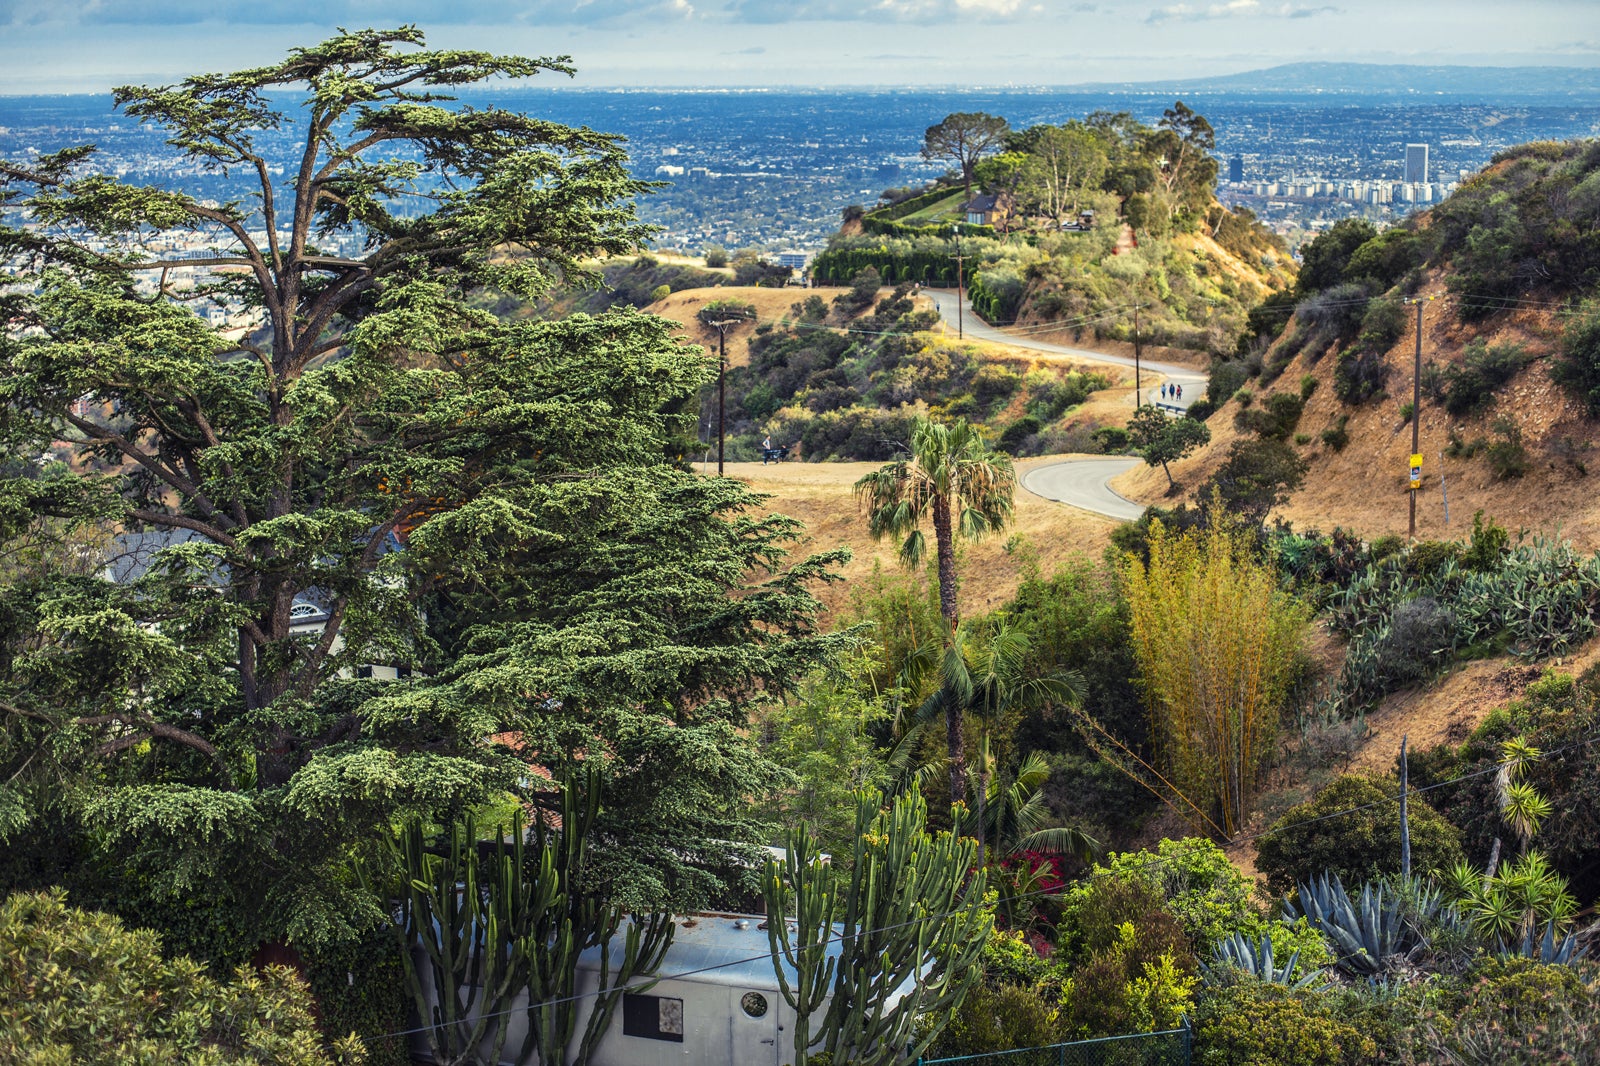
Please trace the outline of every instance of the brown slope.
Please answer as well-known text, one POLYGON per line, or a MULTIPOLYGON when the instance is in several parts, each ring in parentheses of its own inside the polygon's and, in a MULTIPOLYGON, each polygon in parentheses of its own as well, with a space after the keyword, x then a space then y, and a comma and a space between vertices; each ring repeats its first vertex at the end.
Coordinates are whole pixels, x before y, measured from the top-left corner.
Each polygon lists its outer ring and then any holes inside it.
MULTIPOLYGON (((1424 311, 1423 361, 1460 363, 1464 346, 1480 335, 1490 342, 1517 341, 1539 357, 1500 391, 1486 413, 1457 419, 1424 397, 1420 436, 1425 478, 1418 500, 1418 537, 1459 538, 1470 532, 1472 515, 1478 508, 1510 528, 1564 536, 1586 551, 1600 550, 1600 452, 1595 448, 1596 426, 1549 376, 1561 326, 1547 311, 1526 311, 1497 316, 1486 324, 1462 326, 1445 303, 1432 303, 1424 311), (1527 474, 1519 479, 1497 480, 1484 456, 1442 458, 1453 432, 1460 440, 1493 439, 1493 422, 1506 415, 1520 427, 1532 466, 1527 474), (1443 520, 1446 493, 1451 514, 1448 528, 1443 520)), ((1332 387, 1336 355, 1330 352, 1312 364, 1302 352, 1270 387, 1249 383, 1257 404, 1274 392, 1298 391, 1303 374, 1311 374, 1318 383, 1297 430, 1312 440, 1295 448, 1311 463, 1305 486, 1277 513, 1300 528, 1346 526, 1368 537, 1406 533, 1408 521, 1407 480, 1411 441, 1410 424, 1401 420, 1400 404, 1411 401, 1415 339, 1414 320, 1408 319, 1405 333, 1385 357, 1390 368, 1388 395, 1354 408, 1340 402, 1332 387), (1350 441, 1341 453, 1323 445, 1319 436, 1345 414, 1350 441)), ((1222 463, 1228 445, 1239 436, 1232 423, 1241 406, 1232 399, 1208 420, 1214 439, 1205 450, 1171 467, 1174 475, 1187 489, 1200 484, 1222 463)), ((1171 505, 1160 469, 1139 468, 1115 482, 1119 492, 1143 502, 1171 505)), ((1443 295, 1443 287, 1431 282, 1420 295, 1443 295)))

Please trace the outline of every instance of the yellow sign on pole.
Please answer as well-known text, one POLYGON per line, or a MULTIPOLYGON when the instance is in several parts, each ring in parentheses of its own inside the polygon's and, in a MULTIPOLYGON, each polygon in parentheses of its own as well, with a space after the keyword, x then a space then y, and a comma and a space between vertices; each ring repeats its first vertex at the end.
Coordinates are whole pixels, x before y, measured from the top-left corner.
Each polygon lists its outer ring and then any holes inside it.
POLYGON ((1409 489, 1416 490, 1421 488, 1422 466, 1423 455, 1414 453, 1410 458, 1410 474, 1409 489))

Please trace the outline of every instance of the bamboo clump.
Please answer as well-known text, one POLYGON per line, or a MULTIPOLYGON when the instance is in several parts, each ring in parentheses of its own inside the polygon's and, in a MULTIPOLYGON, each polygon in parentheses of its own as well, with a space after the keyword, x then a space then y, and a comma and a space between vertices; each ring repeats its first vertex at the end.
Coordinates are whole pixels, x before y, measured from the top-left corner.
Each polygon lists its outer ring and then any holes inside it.
POLYGON ((1130 556, 1122 568, 1129 605, 1132 643, 1151 720, 1154 748, 1171 786, 1183 794, 1192 821, 1209 821, 1228 838, 1240 831, 1277 735, 1279 716, 1309 624, 1310 609, 1279 588, 1274 566, 1254 558, 1252 532, 1231 522, 1225 514, 1214 509, 1207 529, 1174 534, 1157 521, 1151 523, 1148 564, 1130 556))

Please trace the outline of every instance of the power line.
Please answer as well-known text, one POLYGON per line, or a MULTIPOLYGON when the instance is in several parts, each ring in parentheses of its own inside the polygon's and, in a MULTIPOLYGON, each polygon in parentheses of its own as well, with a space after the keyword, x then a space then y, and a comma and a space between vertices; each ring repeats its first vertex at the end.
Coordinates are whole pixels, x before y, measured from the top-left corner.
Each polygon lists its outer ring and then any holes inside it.
MULTIPOLYGON (((1453 785, 1493 773, 1515 763, 1541 760, 1600 741, 1600 731, 1580 740, 1541 752, 1536 760, 1525 757, 1507 760, 1422 787, 1409 789, 1409 794, 1418 794, 1453 785)), ((646 983, 607 990, 611 993, 648 990, 664 979, 679 979, 727 968, 772 959, 771 951, 761 954, 717 963, 663 977, 652 977, 646 983)), ((1281 831, 1295 830, 1399 801, 1398 797, 1381 799, 1317 816, 1283 827, 1281 831)), ((579 1001, 601 993, 597 990, 544 1001, 540 1003, 479 1016, 483 1020, 579 1001)), ((854 936, 858 938, 887 932, 962 913, 958 910, 950 910, 887 926, 857 931, 854 936)), ((1153 856, 1150 860, 1118 870, 1091 871, 1084 879, 1091 879, 1147 870, 1174 861, 1164 856, 1153 856)), ((367 1042, 415 1035, 446 1027, 445 1022, 363 1038, 367 1042)), ((1231 844, 1248 843, 1275 831, 1270 828, 1230 839, 1231 844)), ((1024 899, 1055 894, 1055 889, 1039 889, 1015 895, 1012 899, 1024 899)), ((824 938, 823 945, 844 941, 845 936, 824 938)))

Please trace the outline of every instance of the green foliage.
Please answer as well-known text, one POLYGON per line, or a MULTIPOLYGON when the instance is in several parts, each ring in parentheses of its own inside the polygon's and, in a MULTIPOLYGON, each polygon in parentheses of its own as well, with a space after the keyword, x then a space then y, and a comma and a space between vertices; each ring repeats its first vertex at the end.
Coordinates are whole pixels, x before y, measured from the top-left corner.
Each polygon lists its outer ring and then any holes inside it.
POLYGON ((422 34, 411 28, 344 34, 261 69, 118 93, 131 114, 166 130, 189 165, 231 173, 240 185, 222 206, 85 173, 93 157, 7 176, 9 197, 60 232, 116 242, 232 230, 243 269, 201 278, 170 302, 136 296, 146 270, 30 229, 0 228, 0 259, 27 253, 7 314, 38 327, 0 337, 0 440, 8 454, 39 453, 73 424, 80 461, 50 480, 0 479, 8 540, 34 515, 171 536, 144 574, 123 584, 66 572, 28 589, 0 589, 0 755, 9 771, 0 799, 7 839, 53 796, 90 827, 102 895, 208 927, 183 938, 218 962, 275 939, 309 948, 354 939, 384 917, 348 876, 352 860, 382 861, 376 839, 410 817, 447 821, 487 799, 531 791, 528 751, 558 774, 566 752, 605 752, 612 771, 609 872, 633 904, 707 905, 725 885, 704 856, 768 834, 735 814, 775 778, 744 732, 750 710, 830 658, 840 642, 813 634, 818 604, 806 589, 829 570, 826 561, 781 562, 797 527, 786 519, 746 517, 757 495, 674 468, 669 451, 709 370, 661 319, 632 312, 503 323, 481 308, 503 295, 533 302, 560 278, 592 278, 591 259, 630 252, 648 235, 627 204, 648 187, 630 177, 617 138, 500 110, 440 107, 427 93, 491 77, 567 71, 562 63, 420 49, 422 34), (256 133, 271 127, 328 162, 306 176, 298 213, 270 216, 265 231, 293 230, 276 257, 250 238, 256 133), (239 341, 210 328, 189 308, 210 295, 236 299, 265 316, 263 329, 239 341), (360 262, 318 256, 322 233, 364 236, 360 262), (397 216, 387 190, 415 181, 444 191, 397 216), (322 628, 302 633, 293 607, 311 597, 328 612, 322 628), (392 682, 349 676, 376 662, 412 675, 392 682), (267 103, 288 86, 306 102, 280 115, 267 103))
POLYGON ((1286 441, 1298 426, 1304 407, 1304 401, 1299 395, 1290 393, 1275 393, 1266 397, 1259 409, 1241 410, 1235 416, 1235 427, 1243 432, 1252 432, 1264 440, 1286 441))
POLYGON ((1370 239, 1351 252, 1343 270, 1345 280, 1370 282, 1376 292, 1386 292, 1410 272, 1421 264, 1426 253, 1425 241, 1417 231, 1405 224, 1390 228, 1370 239))
MULTIPOLYGON (((1400 826, 1397 787, 1392 782, 1358 775, 1344 775, 1319 792, 1314 799, 1291 809, 1257 842, 1257 868, 1267 876, 1267 887, 1276 894, 1288 893, 1297 884, 1327 870, 1351 883, 1400 873, 1400 826)), ((1413 869, 1423 873, 1444 871, 1464 858, 1456 829, 1417 795, 1408 798, 1413 869)))
POLYGON ((705 263, 708 268, 718 269, 727 267, 729 259, 727 250, 719 245, 708 245, 704 251, 704 257, 705 263))
POLYGON ((1491 713, 1463 745, 1437 748, 1425 754, 1418 781, 1443 784, 1430 794, 1433 803, 1460 829, 1466 849, 1476 868, 1472 889, 1480 888, 1483 865, 1495 837, 1508 837, 1495 770, 1504 757, 1502 744, 1518 737, 1544 754, 1520 767, 1521 777, 1549 802, 1551 813, 1538 825, 1537 848, 1556 873, 1570 879, 1572 893, 1585 902, 1600 896, 1600 885, 1589 858, 1600 850, 1600 830, 1590 812, 1600 792, 1600 771, 1586 742, 1600 726, 1594 678, 1578 681, 1568 674, 1547 670, 1540 679, 1527 687, 1522 698, 1491 713))
POLYGON ((853 796, 861 788, 885 788, 889 782, 888 767, 874 740, 890 714, 885 695, 879 692, 872 676, 872 661, 865 651, 849 654, 837 667, 808 677, 795 696, 758 716, 758 730, 763 754, 793 776, 776 793, 762 800, 761 807, 777 824, 790 825, 803 821, 813 827, 825 851, 835 854, 846 854, 854 827, 853 796))
POLYGON ((1474 321, 1504 310, 1515 300, 1540 291, 1559 295, 1591 292, 1596 282, 1597 219, 1600 205, 1594 194, 1600 151, 1593 139, 1556 144, 1531 144, 1497 155, 1496 162, 1459 188, 1448 201, 1432 210, 1427 235, 1432 263, 1448 263, 1447 286, 1458 297, 1457 310, 1463 321, 1474 321))
POLYGON ((1531 461, 1523 439, 1521 428, 1513 416, 1503 415, 1495 420, 1492 426, 1495 435, 1484 451, 1491 470, 1498 480, 1510 480, 1522 477, 1531 467, 1531 461))
POLYGON ((1350 218, 1339 221, 1301 248, 1301 262, 1296 281, 1296 290, 1302 298, 1333 287, 1345 280, 1347 267, 1353 254, 1378 236, 1376 230, 1370 222, 1359 218, 1350 218))
POLYGON ((1062 1040, 1059 1007, 1031 985, 981 983, 972 989, 927 1052, 929 1058, 987 1054, 1000 1050, 1043 1047, 1062 1040))
POLYGON ((978 852, 975 843, 946 832, 931 836, 926 829, 927 808, 914 787, 884 806, 883 793, 864 789, 856 796, 854 844, 848 865, 842 870, 819 853, 814 835, 804 823, 788 835, 783 862, 769 858, 763 880, 773 964, 783 997, 797 1013, 792 1044, 796 1066, 806 1066, 816 1052, 838 1061, 883 1066, 922 1054, 977 982, 982 972, 978 963, 990 935, 992 916, 984 909, 985 873, 971 871, 978 852), (838 955, 829 958, 829 946, 837 938, 838 955), (825 1013, 816 1018, 824 998, 829 1002, 825 1013))
POLYGON ((1382 394, 1389 374, 1390 368, 1382 353, 1364 348, 1353 348, 1340 353, 1335 365, 1334 388, 1335 394, 1346 404, 1357 405, 1382 394))
POLYGON ((1568 319, 1562 332, 1560 358, 1553 368, 1552 376, 1585 406, 1591 417, 1600 417, 1600 301, 1591 300, 1579 305, 1576 315, 1568 319))
POLYGON ((66 1063, 113 1066, 131 1062, 279 1066, 367 1062, 361 1042, 350 1036, 325 1049, 307 989, 292 970, 274 965, 260 972, 242 966, 229 981, 216 981, 200 964, 184 957, 163 958, 158 936, 145 930, 129 930, 112 915, 69 908, 60 893, 13 894, 0 904, 0 1061, 43 1064, 66 1063))
POLYGON ((1216 985, 1247 978, 1298 989, 1312 986, 1321 982, 1322 974, 1314 968, 1300 967, 1299 951, 1291 951, 1285 959, 1278 954, 1270 936, 1251 938, 1237 932, 1219 942, 1210 963, 1201 965, 1206 985, 1216 985), (1308 970, 1297 977, 1296 970, 1308 970))
POLYGON ((1208 991, 1200 1000, 1194 1015, 1196 1061, 1204 1066, 1359 1066, 1375 1060, 1379 1049, 1371 1036, 1353 1019, 1349 1018, 1336 999, 1316 990, 1297 990, 1265 982, 1239 981, 1208 991))
POLYGON ((1289 495, 1300 487, 1309 468, 1308 463, 1283 441, 1265 439, 1235 440, 1230 446, 1223 463, 1213 475, 1197 492, 1199 499, 1217 498, 1227 511, 1258 523, 1263 522, 1268 512, 1286 501, 1289 495))
POLYGON ((949 159, 956 163, 966 187, 966 193, 970 196, 974 167, 980 158, 998 148, 1009 126, 1005 119, 980 112, 969 113, 960 112, 947 115, 940 123, 926 128, 922 150, 923 157, 930 160, 949 159))
POLYGON ((662 284, 651 291, 651 302, 658 302, 667 298, 671 293, 670 285, 662 284))
POLYGON ((403 963, 392 939, 377 930, 360 940, 320 946, 306 958, 305 978, 317 1007, 324 1034, 354 1033, 365 1044, 367 1066, 408 1066, 411 1058, 405 1041, 389 1035, 410 1027, 403 963))
POLYGON ((1589 1063, 1594 1061, 1594 1035, 1600 1024, 1600 971, 1592 963, 1577 969, 1529 961, 1487 959, 1476 966, 1457 989, 1452 989, 1423 1017, 1427 1050, 1443 1061, 1473 1066, 1527 1066, 1555 1062, 1589 1063))
POLYGON ((1358 899, 1352 900, 1337 874, 1321 873, 1298 885, 1296 899, 1283 901, 1284 914, 1292 920, 1302 917, 1323 935, 1336 954, 1336 966, 1353 975, 1369 978, 1413 963, 1427 947, 1426 929, 1440 911, 1441 893, 1424 882, 1390 884, 1370 881, 1363 885, 1358 899))
POLYGON ((392 930, 418 1016, 435 1020, 424 1036, 437 1059, 461 1062, 485 1049, 490 1060, 499 1062, 506 1047, 511 1002, 526 995, 528 1033, 522 1046, 511 1051, 514 1060, 563 1066, 585 1062, 608 1029, 627 985, 656 971, 671 943, 674 927, 670 913, 632 914, 599 893, 588 850, 598 823, 602 774, 591 765, 561 789, 557 830, 536 818, 531 836, 524 833, 519 811, 509 826, 496 827, 493 853, 481 855, 476 825, 471 815, 442 832, 443 841, 429 841, 420 822, 407 823, 393 848, 400 877, 395 885, 371 885, 395 911, 392 930), (593 946, 613 964, 601 969, 597 985, 579 997, 578 956, 593 946), (626 923, 620 957, 612 954, 612 941, 626 923), (580 1035, 577 1024, 580 1014, 588 1015, 580 1035))
POLYGON ((1161 466, 1174 490, 1177 486, 1168 467, 1169 463, 1183 458, 1211 440, 1211 433, 1205 423, 1186 418, 1173 418, 1154 405, 1144 405, 1137 410, 1127 429, 1131 442, 1148 466, 1161 466))
POLYGON ((1476 338, 1464 347, 1462 364, 1448 366, 1441 371, 1439 388, 1447 412, 1455 416, 1468 416, 1482 411, 1494 402, 1496 393, 1520 370, 1533 359, 1522 345, 1515 343, 1503 343, 1490 346, 1483 338, 1476 338))
POLYGON ((1221 940, 1236 932, 1259 933, 1267 923, 1251 903, 1250 886, 1218 845, 1201 837, 1161 841, 1156 850, 1113 854, 1063 891, 1059 946, 1070 961, 1110 944, 1120 923, 1131 921, 1143 928, 1143 917, 1158 910, 1170 916, 1193 953, 1209 956, 1221 940))
POLYGON ((1474 512, 1472 532, 1469 543, 1461 558, 1462 565, 1468 569, 1483 573, 1491 573, 1499 570, 1506 554, 1509 550, 1510 533, 1491 518, 1485 521, 1483 509, 1474 512))
POLYGON ((1158 907, 1111 927, 1107 935, 1085 943, 1086 952, 1062 988, 1062 1021, 1064 1033, 1073 1039, 1175 1029, 1192 1006, 1193 989, 1198 985, 1197 962, 1175 921, 1158 907))

